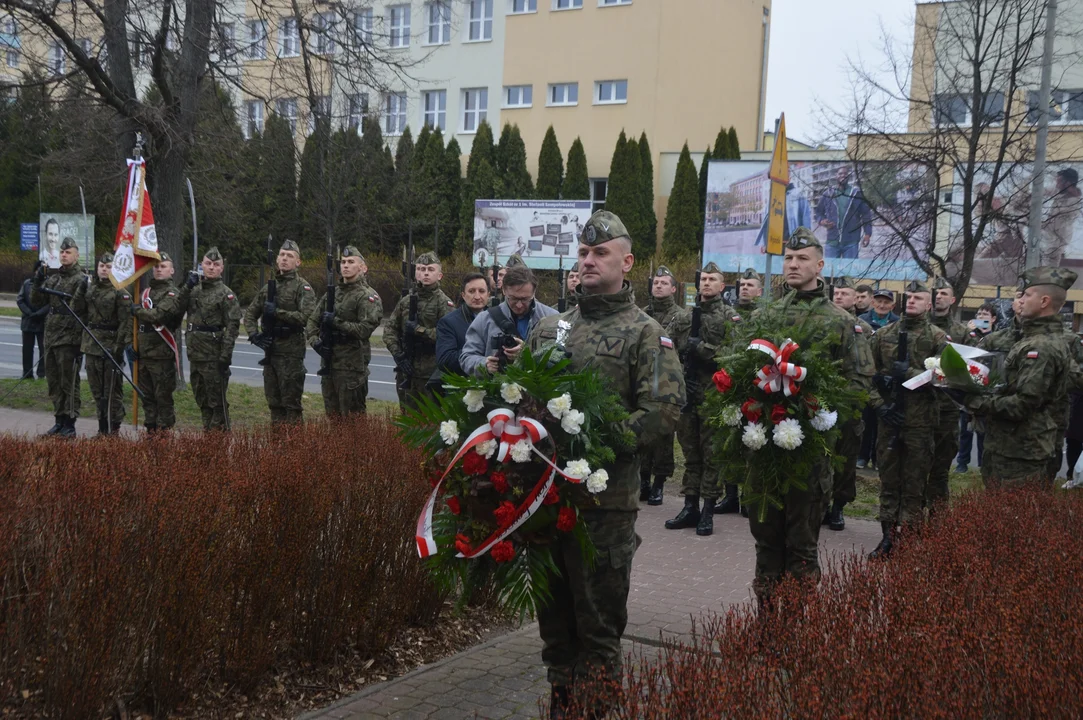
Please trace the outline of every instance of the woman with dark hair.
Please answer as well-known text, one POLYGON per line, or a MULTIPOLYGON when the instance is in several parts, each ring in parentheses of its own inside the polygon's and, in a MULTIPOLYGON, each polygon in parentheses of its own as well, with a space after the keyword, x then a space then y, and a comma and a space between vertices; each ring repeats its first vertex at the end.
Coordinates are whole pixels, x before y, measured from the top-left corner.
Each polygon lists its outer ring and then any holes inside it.
POLYGON ((464 276, 461 284, 460 301, 457 309, 439 320, 436 330, 436 349, 437 367, 428 384, 431 390, 440 390, 440 376, 446 372, 465 374, 458 360, 466 338, 467 330, 478 313, 483 311, 488 307, 490 294, 489 282, 482 273, 472 272, 464 276))

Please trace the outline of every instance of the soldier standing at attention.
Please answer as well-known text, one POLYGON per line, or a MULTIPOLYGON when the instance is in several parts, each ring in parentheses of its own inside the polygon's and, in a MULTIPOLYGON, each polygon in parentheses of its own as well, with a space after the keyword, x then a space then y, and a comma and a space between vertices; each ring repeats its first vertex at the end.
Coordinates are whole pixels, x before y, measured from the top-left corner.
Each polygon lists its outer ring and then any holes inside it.
POLYGON ((306 373, 304 362, 306 352, 305 325, 316 307, 316 298, 312 287, 298 272, 301 262, 301 251, 295 242, 287 239, 281 246, 276 261, 276 296, 274 302, 268 302, 266 284, 259 292, 245 313, 244 324, 252 342, 265 349, 265 357, 262 362, 265 394, 270 411, 272 423, 301 423, 303 419, 302 398, 306 373), (269 321, 273 322, 273 327, 264 326, 269 321))
MULTIPOLYGON (((629 414, 623 429, 636 435, 639 453, 673 431, 685 399, 683 375, 677 356, 660 326, 635 304, 630 284, 624 279, 634 265, 630 238, 618 216, 599 210, 585 225, 578 248, 581 282, 577 309, 541 320, 530 335, 531 350, 537 354, 554 345, 569 352, 573 372, 593 366, 608 380, 629 414)), ((543 644, 542 656, 552 688, 550 718, 564 718, 572 683, 600 676, 619 684, 622 660, 621 640, 627 621, 627 607, 632 561, 639 541, 635 531, 638 483, 638 453, 622 451, 607 469, 609 476, 607 489, 597 495, 598 507, 581 512, 596 553, 593 566, 584 562, 577 541, 565 533, 553 548, 553 557, 560 574, 549 576, 552 601, 538 612, 539 630, 543 644)), ((602 717, 608 708, 595 706, 592 717, 602 717)))
POLYGON ((738 313, 735 317, 735 321, 739 321, 742 313, 749 314, 754 311, 757 303, 763 294, 763 279, 753 268, 747 268, 738 279, 738 298, 736 309, 738 313))
POLYGON ((340 279, 337 284, 333 314, 326 312, 326 299, 321 299, 308 323, 307 334, 312 346, 323 359, 321 365, 321 388, 327 417, 366 413, 367 407, 367 383, 371 335, 382 321, 382 305, 379 295, 366 283, 362 269, 364 263, 362 255, 353 245, 343 248, 340 260, 340 279), (324 323, 330 323, 333 330, 331 347, 324 347, 321 332, 324 323))
POLYGON ((61 241, 59 257, 60 267, 47 274, 45 265, 39 266, 32 285, 30 303, 35 306, 49 305, 51 309, 46 319, 44 336, 46 377, 49 394, 53 404, 56 424, 44 434, 75 438, 75 422, 81 407, 79 383, 82 358, 80 351, 83 329, 65 307, 59 296, 44 294, 43 289, 55 290, 74 296, 79 287, 88 281, 79 264, 79 252, 76 243, 69 237, 61 241))
POLYGON ((438 365, 435 352, 436 340, 436 326, 440 319, 455 310, 454 302, 440 289, 439 284, 443 276, 440 261, 434 253, 424 253, 415 260, 415 291, 417 295, 417 318, 412 322, 409 317, 410 295, 403 296, 384 324, 384 343, 396 362, 397 389, 401 408, 413 407, 413 397, 426 391, 426 385, 438 365), (413 348, 412 356, 408 351, 411 341, 413 348))
MULTIPOLYGON (((713 450, 713 439, 717 431, 708 421, 708 413, 704 405, 705 392, 718 368, 714 357, 727 338, 731 315, 721 296, 724 286, 723 273, 714 262, 709 262, 700 272, 700 300, 702 325, 699 338, 690 338, 692 309, 684 309, 674 317, 668 328, 684 365, 688 402, 682 410, 676 434, 685 459, 682 487, 685 505, 675 518, 664 522, 667 529, 695 528, 698 535, 707 536, 712 534, 715 503, 720 493, 720 471, 713 450), (698 504, 703 498, 702 511, 698 504)), ((726 484, 726 501, 717 509, 719 513, 738 512, 740 508, 736 484, 726 484)))
MULTIPOLYGON (((98 258, 94 282, 79 286, 72 304, 97 339, 119 363, 123 361, 123 351, 131 337, 131 297, 127 291, 114 289, 110 277, 114 255, 107 251, 98 258)), ((97 411, 99 435, 117 434, 125 414, 123 391, 124 380, 117 372, 116 368, 90 336, 84 332, 81 349, 86 358, 86 372, 97 411)))
POLYGON ((149 290, 144 291, 143 305, 133 305, 133 314, 139 322, 138 354, 132 353, 140 361, 138 383, 143 396, 145 429, 150 433, 171 429, 175 425, 174 394, 177 378, 177 359, 174 334, 180 324, 183 313, 177 289, 173 282, 174 270, 173 262, 167 253, 161 251, 159 262, 153 267, 149 290))
MULTIPOLYGON (((794 486, 782 499, 783 508, 769 508, 765 520, 761 523, 756 512, 750 513, 750 529, 756 544, 756 565, 753 586, 762 610, 767 608, 775 585, 786 575, 816 584, 820 577, 818 541, 825 500, 831 489, 831 465, 826 457, 808 476, 805 490, 794 486)), ((842 373, 855 391, 868 392, 874 369, 865 338, 854 331, 853 318, 828 300, 825 283, 819 276, 824 266, 823 248, 811 230, 801 227, 792 234, 786 243, 783 263, 784 295, 778 306, 770 311, 783 313, 788 322, 796 325, 813 319, 822 326, 822 337, 826 339, 831 359, 840 363, 842 373)), ((857 409, 836 408, 840 413, 857 409)), ((751 476, 748 481, 754 485, 757 479, 751 476)))
POLYGON ((579 264, 577 260, 573 265, 569 271, 566 278, 566 303, 568 310, 576 307, 578 303, 578 296, 575 291, 579 284, 579 264))
MULTIPOLYGON (((924 505, 934 512, 938 503, 947 502, 949 495, 949 477, 953 462, 959 451, 959 434, 960 412, 958 406, 948 397, 941 394, 939 422, 934 431, 934 441, 935 447, 932 468, 925 490, 924 505)), ((938 275, 933 282, 934 306, 931 317, 932 324, 944 331, 949 342, 966 344, 968 339, 967 327, 954 318, 952 310, 956 300, 954 288, 946 278, 938 275)))
MULTIPOLYGON (((640 501, 646 501, 649 505, 656 506, 662 504, 665 481, 674 473, 674 436, 672 432, 647 449, 641 454, 640 469, 640 501), (654 477, 652 485, 651 479, 652 473, 654 477)), ((652 279, 651 299, 646 312, 665 329, 681 310, 675 301, 678 285, 671 271, 666 266, 659 266, 652 279)))
POLYGON ((887 558, 894 549, 896 528, 917 526, 923 518, 923 507, 933 462, 935 443, 934 434, 939 425, 940 399, 931 383, 914 390, 899 389, 900 384, 924 372, 926 359, 939 356, 947 341, 947 334, 929 321, 929 311, 932 306, 932 294, 924 284, 913 281, 906 286, 905 317, 877 331, 872 337, 872 350, 877 372, 876 380, 883 402, 878 414, 880 422, 877 447, 877 467, 881 478, 880 517, 883 538, 869 559, 887 558), (899 336, 904 324, 907 331, 907 360, 898 360, 899 336), (903 393, 904 407, 900 408, 893 403, 899 392, 903 393))
POLYGON ((187 352, 191 364, 190 377, 194 398, 201 411, 204 430, 230 430, 227 394, 230 367, 241 316, 240 305, 233 291, 222 282, 224 260, 217 247, 211 247, 204 255, 201 263, 202 277, 195 271, 190 272, 180 293, 180 307, 187 309, 187 352))

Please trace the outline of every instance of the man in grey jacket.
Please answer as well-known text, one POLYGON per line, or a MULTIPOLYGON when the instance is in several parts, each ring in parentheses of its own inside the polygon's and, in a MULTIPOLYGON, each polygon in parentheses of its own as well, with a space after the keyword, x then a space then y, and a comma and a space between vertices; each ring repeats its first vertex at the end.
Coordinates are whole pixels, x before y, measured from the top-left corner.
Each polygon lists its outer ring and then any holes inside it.
POLYGON ((492 373, 498 372, 504 365, 517 359, 530 332, 541 318, 557 314, 557 310, 535 300, 537 281, 532 271, 525 265, 516 265, 509 268, 503 280, 503 302, 485 312, 479 313, 468 328, 465 342, 460 357, 460 364, 465 375, 475 375, 487 370, 492 373))

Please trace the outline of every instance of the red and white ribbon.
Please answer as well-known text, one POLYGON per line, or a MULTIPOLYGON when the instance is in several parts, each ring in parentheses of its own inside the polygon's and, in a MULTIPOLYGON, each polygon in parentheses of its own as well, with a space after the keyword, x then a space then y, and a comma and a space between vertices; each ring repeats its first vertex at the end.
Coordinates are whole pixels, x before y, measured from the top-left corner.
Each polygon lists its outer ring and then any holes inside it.
POLYGON ((795 395, 799 389, 799 383, 805 380, 807 376, 807 368, 789 362, 790 355, 800 347, 789 338, 784 341, 780 349, 767 340, 757 339, 752 341, 748 349, 758 350, 770 356, 774 363, 763 366, 758 372, 753 382, 759 389, 768 394, 781 391, 787 396, 795 395))
MULTIPOLYGON (((155 330, 166 344, 172 349, 175 359, 175 364, 179 376, 181 373, 178 346, 175 338, 171 331, 163 325, 154 325, 155 330)), ((141 304, 146 309, 153 309, 153 302, 150 296, 150 289, 147 288, 142 291, 141 304)))

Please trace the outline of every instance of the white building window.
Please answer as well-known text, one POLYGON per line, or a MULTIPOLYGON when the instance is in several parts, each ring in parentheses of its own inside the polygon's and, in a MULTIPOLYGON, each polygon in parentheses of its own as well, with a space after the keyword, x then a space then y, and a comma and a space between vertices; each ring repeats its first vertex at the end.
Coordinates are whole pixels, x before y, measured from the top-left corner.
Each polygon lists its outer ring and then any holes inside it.
POLYGON ((504 91, 504 108, 528 108, 532 106, 532 85, 518 85, 514 86, 505 86, 504 91))
POLYGON ((462 132, 467 133, 476 132, 479 124, 487 119, 488 92, 486 88, 463 89, 463 119, 462 132))
POLYGON ((326 95, 316 97, 316 104, 310 110, 307 125, 309 134, 314 133, 317 120, 329 121, 331 117, 332 104, 331 97, 326 95))
POLYGON ((93 56, 93 48, 92 41, 88 38, 78 38, 76 42, 85 55, 89 58, 93 56))
MULTIPOLYGON (((970 126, 973 121, 973 116, 971 104, 973 100, 971 96, 953 93, 945 93, 935 95, 933 106, 934 124, 941 126, 970 126)), ((989 92, 983 96, 983 113, 982 125, 999 123, 1003 121, 1004 102, 1005 98, 1003 93, 997 92, 989 92)))
POLYGON ((371 8, 365 8, 356 12, 353 17, 353 36, 358 45, 363 44, 372 45, 373 11, 371 8))
POLYGON ((511 14, 532 13, 537 11, 537 0, 511 0, 511 7, 510 12, 511 14))
POLYGON ((297 109, 298 107, 296 98, 286 98, 277 100, 276 105, 276 111, 278 115, 288 121, 291 129, 291 134, 296 132, 297 116, 297 109))
POLYGON ((384 133, 387 135, 401 135, 406 126, 406 109, 407 105, 405 93, 390 93, 385 96, 384 115, 384 133))
POLYGON ((492 39, 493 5, 493 0, 470 0, 469 7, 469 14, 468 37, 469 41, 487 41, 492 39))
POLYGON ((12 15, 8 15, 0 19, 0 34, 7 36, 3 42, 10 43, 16 39, 18 28, 16 19, 12 15))
POLYGON ((217 27, 217 38, 218 44, 217 51, 219 59, 224 60, 232 60, 235 53, 235 27, 234 23, 220 23, 217 27))
POLYGON ((66 70, 66 58, 64 48, 57 42, 52 42, 49 47, 48 61, 49 65, 49 70, 52 76, 58 76, 64 74, 66 70))
POLYGON ((427 7, 428 25, 427 44, 432 45, 449 44, 451 39, 451 8, 447 2, 431 2, 427 7))
POLYGON ((607 178, 593 178, 590 180, 592 209, 591 210, 592 214, 605 208, 605 202, 607 194, 607 178))
POLYGON ((264 106, 262 100, 250 100, 245 102, 246 117, 245 130, 245 137, 250 138, 263 132, 263 118, 264 106))
POLYGON ((281 18, 279 29, 278 47, 280 57, 297 57, 300 53, 300 44, 299 27, 297 19, 293 17, 281 18))
POLYGON ((246 57, 250 60, 261 60, 266 58, 266 52, 267 34, 266 25, 260 20, 249 20, 246 22, 247 30, 247 40, 246 57))
POLYGON ((548 105, 553 106, 573 106, 578 104, 578 83, 560 83, 549 85, 548 105))
POLYGON ((368 93, 361 93, 349 96, 348 117, 348 127, 352 130, 357 130, 360 135, 363 125, 363 120, 368 112, 368 93))
POLYGON ((19 51, 9 48, 6 52, 6 63, 8 68, 19 68, 19 51))
POLYGON ((393 48, 402 48, 410 46, 410 5, 396 5, 388 8, 389 16, 389 45, 393 48))
POLYGON ((627 80, 616 80, 614 81, 601 81, 595 83, 595 95, 594 100, 595 104, 622 104, 627 102, 627 80))
POLYGON ((553 0, 553 4, 552 8, 555 10, 565 10, 582 8, 582 0, 553 0))
POLYGON ((431 127, 438 128, 443 131, 446 130, 446 118, 447 96, 446 90, 437 90, 435 91, 427 91, 422 93, 424 109, 423 113, 423 123, 431 127))
MULTIPOLYGON (((1051 93, 1051 99, 1049 119, 1050 124, 1058 125, 1077 124, 1083 122, 1083 89, 1070 89, 1060 90, 1055 89, 1051 93)), ((1040 117, 1039 108, 1039 93, 1031 90, 1028 94, 1028 122, 1037 123, 1040 117)))
POLYGON ((318 54, 334 54, 336 50, 334 37, 335 29, 335 20, 334 15, 330 13, 317 15, 314 20, 315 24, 315 29, 313 41, 314 51, 318 54))
POLYGON ((622 5, 628 5, 632 4, 632 0, 599 0, 599 7, 615 6, 622 5))

